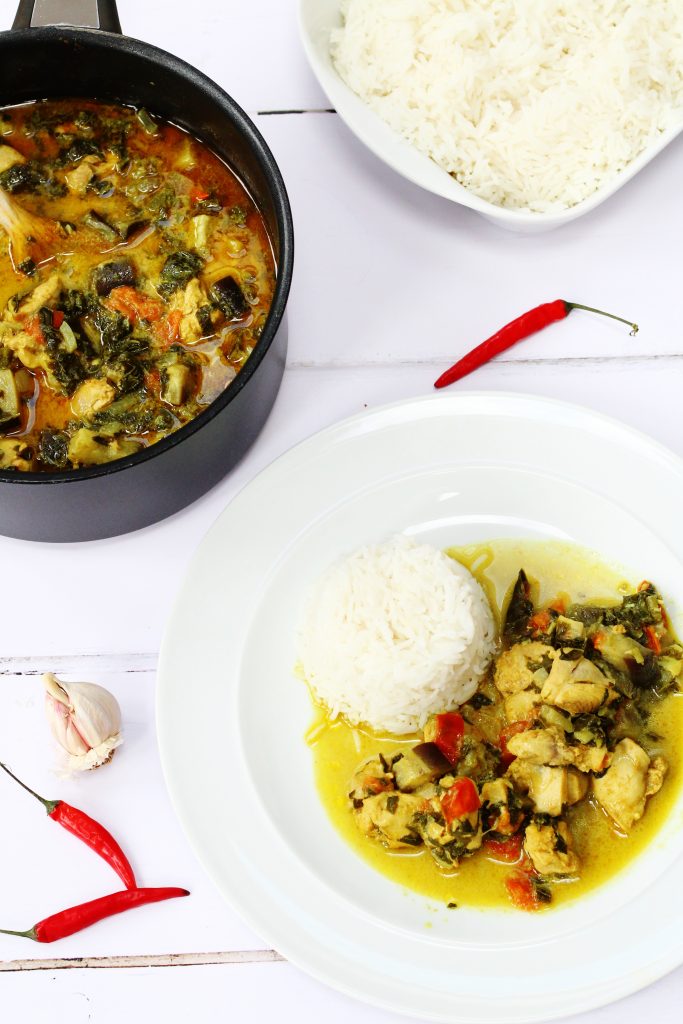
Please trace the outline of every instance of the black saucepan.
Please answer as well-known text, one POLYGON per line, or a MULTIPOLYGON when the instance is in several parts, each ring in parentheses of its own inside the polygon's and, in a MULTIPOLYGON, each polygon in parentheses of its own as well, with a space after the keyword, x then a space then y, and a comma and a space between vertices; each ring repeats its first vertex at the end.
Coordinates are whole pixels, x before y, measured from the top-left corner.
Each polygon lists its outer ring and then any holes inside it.
POLYGON ((121 34, 115 0, 21 0, 12 30, 0 33, 0 106, 44 98, 94 98, 144 106, 191 132, 224 158, 249 189, 266 220, 276 254, 278 281, 268 321, 255 351, 227 390, 203 413, 169 437, 132 456, 102 466, 46 474, 0 471, 0 533, 18 538, 48 541, 85 541, 123 533, 151 524, 183 508, 213 486, 239 459, 258 435, 273 405, 283 375, 287 343, 285 309, 293 269, 293 227, 285 185, 271 153, 255 126, 230 96, 193 67, 166 52, 121 34))

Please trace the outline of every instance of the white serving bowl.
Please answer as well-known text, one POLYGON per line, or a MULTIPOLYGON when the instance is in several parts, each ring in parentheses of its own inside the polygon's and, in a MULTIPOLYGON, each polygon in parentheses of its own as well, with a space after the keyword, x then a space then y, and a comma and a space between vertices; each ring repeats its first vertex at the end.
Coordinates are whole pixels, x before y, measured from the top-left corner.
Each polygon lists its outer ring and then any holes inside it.
POLYGON ((300 31, 304 47, 313 72, 341 118, 351 130, 371 151, 399 174, 428 191, 474 210, 493 223, 510 230, 526 233, 545 231, 565 224, 593 210, 623 186, 683 131, 683 123, 662 134, 656 142, 647 148, 619 174, 589 197, 568 209, 555 213, 539 213, 499 207, 481 198, 461 185, 430 158, 417 150, 390 127, 345 84, 335 69, 330 56, 330 33, 342 25, 339 0, 299 0, 300 31))

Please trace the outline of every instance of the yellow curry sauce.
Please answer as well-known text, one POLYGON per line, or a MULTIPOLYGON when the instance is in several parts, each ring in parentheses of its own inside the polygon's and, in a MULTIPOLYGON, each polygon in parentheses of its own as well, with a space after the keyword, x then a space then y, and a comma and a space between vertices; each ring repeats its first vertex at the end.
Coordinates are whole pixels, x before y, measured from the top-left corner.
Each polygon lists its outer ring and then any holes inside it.
MULTIPOLYGON (((334 825, 351 847, 375 869, 398 884, 440 902, 466 906, 507 908, 511 905, 504 881, 510 874, 511 864, 495 860, 484 848, 472 857, 463 859, 455 871, 440 870, 425 848, 414 851, 390 851, 358 830, 348 797, 349 782, 360 763, 381 751, 387 757, 414 745, 418 737, 381 736, 340 721, 330 722, 321 708, 316 707, 315 719, 306 737, 313 753, 316 784, 323 803, 334 825)), ((683 695, 667 696, 652 712, 650 728, 661 737, 657 749, 668 761, 669 769, 663 788, 648 801, 645 814, 626 837, 618 833, 602 809, 590 799, 567 811, 576 850, 582 862, 581 876, 553 885, 553 903, 557 905, 586 893, 616 874, 655 837, 677 798, 683 776, 680 738, 683 734, 683 695)), ((539 606, 550 601, 559 594, 569 595, 573 601, 615 603, 634 587, 624 581, 620 573, 586 551, 557 542, 493 541, 485 544, 449 550, 449 554, 470 568, 488 595, 498 626, 506 595, 521 566, 540 583, 539 606)), ((485 733, 496 734, 501 725, 501 705, 476 712, 471 719, 485 733)))
POLYGON ((244 364, 259 339, 272 301, 276 272, 271 244, 260 212, 236 175, 206 146, 177 127, 133 108, 79 100, 32 103, 0 111, 0 320, 0 469, 48 471, 102 463, 140 450, 192 419, 221 393, 244 364))

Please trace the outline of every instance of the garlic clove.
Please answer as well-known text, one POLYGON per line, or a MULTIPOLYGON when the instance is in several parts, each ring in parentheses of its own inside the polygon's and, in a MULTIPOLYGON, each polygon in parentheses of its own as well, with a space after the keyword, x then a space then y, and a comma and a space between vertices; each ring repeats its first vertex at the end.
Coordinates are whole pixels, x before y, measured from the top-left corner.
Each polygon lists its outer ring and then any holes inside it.
POLYGON ((96 767, 110 758, 115 748, 122 742, 120 709, 118 703, 111 693, 99 685, 85 682, 71 683, 59 681, 52 672, 42 676, 45 689, 45 703, 49 726, 55 739, 68 754, 71 767, 82 770, 96 767))

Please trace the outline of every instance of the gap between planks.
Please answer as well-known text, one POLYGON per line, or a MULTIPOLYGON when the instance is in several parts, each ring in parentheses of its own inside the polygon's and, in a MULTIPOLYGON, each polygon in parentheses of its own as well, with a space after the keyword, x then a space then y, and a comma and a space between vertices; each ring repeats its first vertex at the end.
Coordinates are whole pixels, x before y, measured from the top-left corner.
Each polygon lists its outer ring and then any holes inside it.
MULTIPOLYGON (((546 358, 508 358, 497 356, 491 364, 509 368, 534 366, 547 367, 562 365, 582 367, 616 366, 631 367, 641 365, 678 366, 683 359, 683 353, 668 353, 654 354, 645 353, 641 354, 588 356, 561 356, 546 358)), ((441 368, 450 357, 434 356, 416 360, 350 360, 336 359, 324 361, 294 359, 287 362, 287 370, 292 371, 312 370, 316 371, 335 370, 405 370, 423 367, 441 368)))
POLYGON ((158 654, 154 652, 139 652, 129 653, 105 652, 97 653, 50 655, 10 656, 0 657, 0 676, 34 676, 49 672, 63 673, 86 672, 91 668, 96 671, 121 674, 152 673, 156 671, 158 662, 158 654))
POLYGON ((76 969, 117 969, 236 965, 262 963, 284 962, 285 958, 273 950, 245 950, 226 952, 162 954, 154 955, 131 955, 96 957, 26 959, 20 960, 0 961, 0 972, 20 972, 42 970, 50 971, 76 969))
POLYGON ((300 108, 298 109, 285 109, 263 110, 259 110, 255 112, 256 116, 282 116, 293 115, 316 114, 336 114, 335 108, 300 108))

